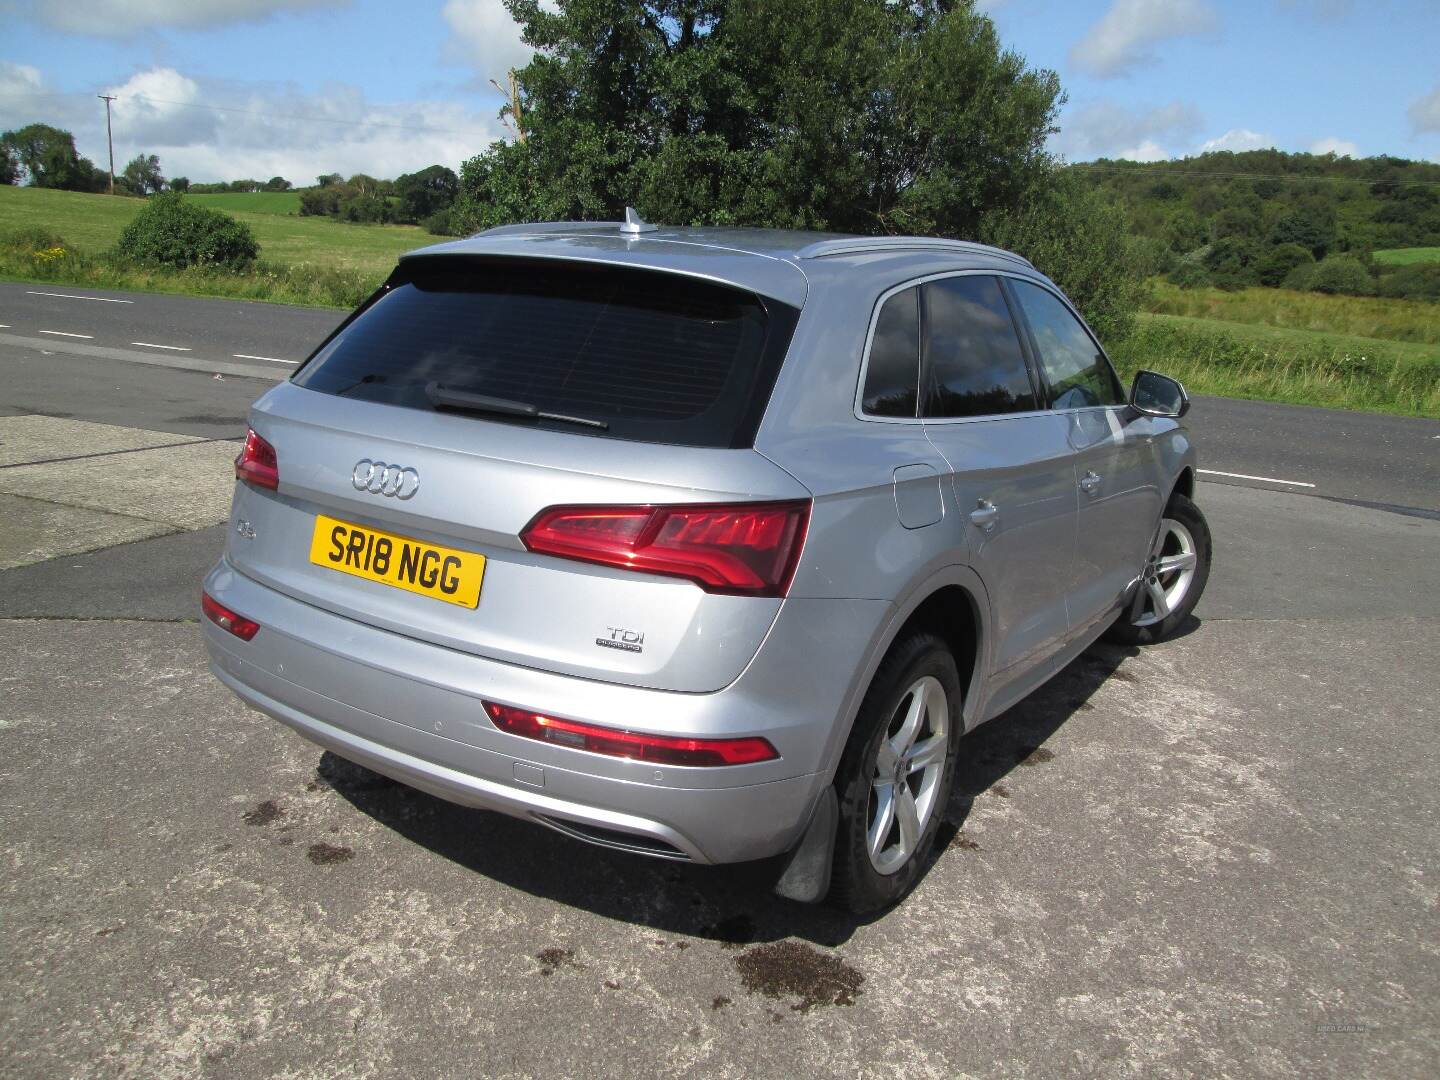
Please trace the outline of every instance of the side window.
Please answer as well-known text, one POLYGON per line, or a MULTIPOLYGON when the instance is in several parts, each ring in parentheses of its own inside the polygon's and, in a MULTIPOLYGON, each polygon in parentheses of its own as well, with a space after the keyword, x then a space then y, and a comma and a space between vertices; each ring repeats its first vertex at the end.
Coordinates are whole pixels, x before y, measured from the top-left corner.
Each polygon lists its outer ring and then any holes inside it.
POLYGON ((919 374, 919 333, 918 288, 912 287, 890 297, 881 309, 869 355, 862 409, 865 413, 878 416, 915 417, 917 413, 917 393, 919 374))
POLYGON ((998 281, 992 276, 970 275, 937 280, 924 285, 925 329, 925 355, 929 364, 924 416, 933 418, 981 416, 1033 410, 1038 408, 1019 337, 998 281))
POLYGON ((1040 362, 1051 390, 1051 407, 1058 409, 1078 408, 1120 404, 1123 400, 1119 385, 1108 362, 1084 327, 1058 298, 1045 289, 1027 282, 1012 279, 1012 285, 1023 309, 1038 347, 1040 362))

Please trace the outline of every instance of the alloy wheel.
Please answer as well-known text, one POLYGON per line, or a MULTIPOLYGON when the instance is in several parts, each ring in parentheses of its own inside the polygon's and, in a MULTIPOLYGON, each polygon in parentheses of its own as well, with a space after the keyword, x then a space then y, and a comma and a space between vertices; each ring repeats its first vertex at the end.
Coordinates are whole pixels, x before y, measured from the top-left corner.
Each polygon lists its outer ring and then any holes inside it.
POLYGON ((936 808, 936 800, 946 764, 950 732, 949 700, 941 683, 932 676, 924 676, 912 684, 900 698, 876 757, 868 808, 867 849, 872 866, 880 875, 892 875, 905 866, 917 849, 936 808))

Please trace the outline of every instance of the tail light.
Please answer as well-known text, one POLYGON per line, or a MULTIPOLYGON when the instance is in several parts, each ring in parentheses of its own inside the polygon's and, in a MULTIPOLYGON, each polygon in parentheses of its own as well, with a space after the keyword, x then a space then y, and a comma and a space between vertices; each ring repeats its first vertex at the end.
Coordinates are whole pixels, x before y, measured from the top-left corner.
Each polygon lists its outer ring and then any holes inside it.
POLYGON ((202 610, 206 617, 226 631, 245 641, 252 640, 260 628, 259 624, 238 614, 219 603, 202 590, 202 610))
POLYGON ((609 566, 689 579, 711 593, 780 597, 786 594, 795 570, 806 533, 810 511, 809 501, 665 506, 561 506, 543 510, 520 534, 529 551, 609 566))
POLYGON ((695 738, 642 734, 563 719, 484 701, 485 711, 500 730, 523 737, 590 752, 660 764, 709 767, 748 764, 777 759, 779 755, 771 743, 762 737, 720 738, 695 738))
POLYGON ((235 462, 235 474, 238 479, 259 487, 273 490, 278 488, 278 462, 275 449, 252 429, 247 429, 245 443, 235 462))

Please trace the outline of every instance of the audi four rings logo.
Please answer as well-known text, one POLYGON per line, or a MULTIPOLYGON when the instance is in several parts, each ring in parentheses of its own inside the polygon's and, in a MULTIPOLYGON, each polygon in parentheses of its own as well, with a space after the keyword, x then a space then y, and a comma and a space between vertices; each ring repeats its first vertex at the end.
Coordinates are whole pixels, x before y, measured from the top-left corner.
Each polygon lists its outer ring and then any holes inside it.
POLYGON ((352 476, 352 484, 356 490, 407 500, 416 494, 420 481, 417 470, 411 468, 362 458, 355 466, 352 476))

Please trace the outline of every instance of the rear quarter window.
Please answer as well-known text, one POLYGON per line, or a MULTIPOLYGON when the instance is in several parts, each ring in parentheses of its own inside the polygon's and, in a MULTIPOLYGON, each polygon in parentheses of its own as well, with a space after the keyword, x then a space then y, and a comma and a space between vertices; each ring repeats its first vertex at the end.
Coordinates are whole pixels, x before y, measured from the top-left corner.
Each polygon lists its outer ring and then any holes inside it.
POLYGON ((623 439, 682 445, 735 447, 751 445, 799 312, 785 305, 733 288, 657 271, 560 262, 434 257, 403 262, 384 290, 317 351, 293 379, 310 390, 416 409, 434 409, 428 385, 534 406, 538 411, 602 422, 605 429, 540 419, 473 414, 477 420, 521 423, 623 439))

